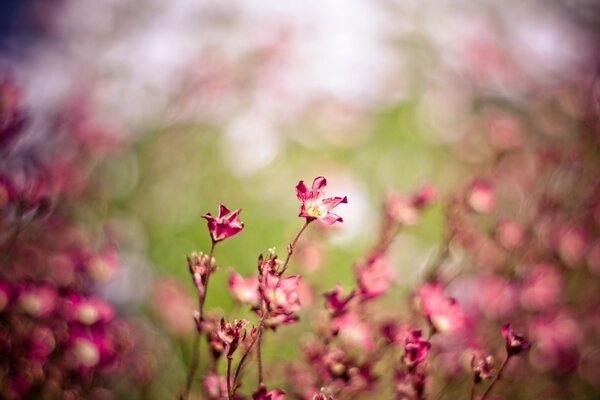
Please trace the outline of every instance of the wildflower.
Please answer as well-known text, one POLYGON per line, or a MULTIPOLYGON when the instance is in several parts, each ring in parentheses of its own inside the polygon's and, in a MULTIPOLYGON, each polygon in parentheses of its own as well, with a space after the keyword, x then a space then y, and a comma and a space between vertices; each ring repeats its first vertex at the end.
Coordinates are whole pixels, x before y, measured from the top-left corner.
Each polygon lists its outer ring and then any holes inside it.
POLYGON ((478 383, 483 380, 487 380, 491 378, 494 368, 494 360, 493 356, 489 355, 485 355, 481 353, 478 353, 473 355, 471 363, 471 367, 473 374, 473 379, 474 383, 478 383))
POLYGON ((403 359, 406 365, 411 369, 415 367, 424 361, 428 354, 431 344, 430 342, 422 339, 422 332, 419 328, 419 330, 414 330, 406 337, 405 342, 405 353, 403 359))
POLYGON ((90 297, 88 298, 78 293, 72 293, 66 297, 64 304, 64 315, 69 320, 74 320, 84 325, 92 325, 98 322, 108 321, 113 317, 115 312, 112 306, 106 303, 100 299, 95 297, 90 297))
POLYGON ((514 250, 521 246, 524 242, 525 238, 525 233, 523 228, 518 222, 513 220, 506 219, 498 222, 495 233, 498 241, 505 249, 510 251, 514 250))
POLYGON ((428 205, 429 205, 435 196, 435 189, 429 185, 425 185, 420 188, 418 192, 411 196, 407 196, 403 194, 391 193, 386 196, 385 209, 386 214, 399 224, 409 226, 416 224, 418 220, 420 211, 428 205))
POLYGON ((304 181, 300 181, 296 187, 296 194, 301 203, 299 217, 306 218, 307 223, 317 219, 330 226, 336 222, 344 222, 341 217, 331 212, 335 207, 342 203, 347 203, 347 197, 336 197, 324 198, 324 189, 327 183, 325 177, 319 176, 314 179, 310 191, 304 183, 304 181))
POLYGON ((208 276, 213 272, 212 262, 209 258, 209 256, 201 252, 193 252, 187 259, 188 267, 193 279, 194 284, 196 287, 200 296, 204 296, 205 288, 207 282, 208 276))
POLYGON ((560 274, 553 265, 542 263, 535 266, 525 279, 521 288, 521 292, 520 299, 523 306, 531 310, 543 310, 560 302, 562 296, 563 280, 560 274))
POLYGON ((448 297, 443 293, 443 289, 440 285, 430 283, 423 286, 418 292, 418 301, 424 315, 430 322, 436 331, 449 333, 456 332, 465 326, 465 315, 455 299, 448 297))
POLYGON ((267 392, 266 386, 262 383, 261 383, 258 390, 252 394, 252 400, 285 400, 285 392, 279 389, 273 389, 267 392))
POLYGON ((467 205, 474 211, 481 214, 487 214, 491 212, 495 206, 496 200, 492 186, 488 182, 482 181, 475 181, 470 187, 467 196, 467 205))
POLYGON ((324 296, 326 299, 326 306, 329 311, 334 315, 339 315, 344 313, 349 302, 354 298, 355 292, 354 290, 350 292, 347 296, 343 297, 342 294, 342 287, 338 284, 334 289, 330 291, 325 293, 324 296))
POLYGON ((395 271, 393 270, 385 256, 378 254, 370 257, 364 264, 360 265, 355 268, 355 274, 357 277, 359 292, 361 296, 367 299, 371 299, 379 296, 383 294, 389 289, 390 283, 395 277, 395 271))
POLYGON ((246 332, 245 327, 249 322, 245 320, 236 320, 232 323, 226 323, 224 319, 221 319, 220 325, 220 329, 217 333, 218 337, 223 343, 225 347, 225 354, 230 359, 237 348, 240 342, 244 340, 246 336, 246 332))
POLYGON ((222 204, 220 204, 217 217, 215 218, 209 213, 204 214, 202 217, 206 219, 208 223, 208 228, 213 242, 219 242, 240 232, 244 228, 244 224, 239 219, 240 208, 232 212, 222 204))
POLYGON ((288 314, 294 312, 300 309, 299 290, 299 283, 300 277, 296 275, 284 278, 279 278, 273 274, 269 273, 264 276, 260 286, 260 292, 266 304, 269 311, 276 313, 283 313, 288 314))
POLYGON ((228 288, 236 301, 240 303, 253 305, 257 303, 259 299, 258 284, 258 280, 256 276, 251 276, 247 278, 243 278, 240 274, 232 270, 228 280, 228 288))
POLYGON ((279 267, 282 265, 282 261, 279 259, 275 253, 275 249, 270 247, 268 254, 266 258, 261 254, 259 255, 258 262, 258 271, 261 276, 268 273, 277 275, 279 271, 279 267))
POLYGON ((369 352, 373 351, 374 345, 371 335, 371 331, 368 324, 361 322, 361 319, 353 312, 348 312, 332 319, 331 326, 333 333, 338 335, 342 342, 356 346, 369 352))
POLYGON ((225 376, 220 376, 213 373, 209 373, 204 379, 203 384, 207 397, 211 400, 218 400, 227 399, 227 380, 225 376))
POLYGON ((502 334, 505 340, 505 345, 507 352, 508 356, 516 355, 525 350, 529 349, 530 345, 529 341, 523 336, 514 333, 514 331, 510 328, 510 324, 505 324, 502 328, 502 334))

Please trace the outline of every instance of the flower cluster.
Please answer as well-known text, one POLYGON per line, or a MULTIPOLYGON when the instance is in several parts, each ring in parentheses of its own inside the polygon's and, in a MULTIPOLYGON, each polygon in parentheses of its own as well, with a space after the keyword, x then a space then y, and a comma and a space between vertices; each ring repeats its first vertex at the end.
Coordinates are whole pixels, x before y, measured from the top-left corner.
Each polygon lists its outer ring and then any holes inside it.
POLYGON ((14 78, 0 78, 0 351, 0 397, 8 399, 29 398, 89 398, 96 392, 110 393, 112 384, 129 376, 146 385, 152 372, 150 365, 140 368, 131 368, 135 363, 142 362, 142 357, 132 357, 136 345, 131 342, 137 328, 121 316, 115 306, 107 301, 99 289, 114 273, 117 263, 115 250, 105 238, 73 220, 73 203, 84 207, 88 198, 93 198, 95 184, 91 175, 93 162, 101 158, 103 150, 98 148, 92 135, 103 135, 101 126, 92 131, 84 130, 83 120, 91 128, 90 116, 82 111, 66 106, 65 115, 52 115, 60 122, 41 145, 27 135, 32 116, 23 103, 22 94, 14 78))

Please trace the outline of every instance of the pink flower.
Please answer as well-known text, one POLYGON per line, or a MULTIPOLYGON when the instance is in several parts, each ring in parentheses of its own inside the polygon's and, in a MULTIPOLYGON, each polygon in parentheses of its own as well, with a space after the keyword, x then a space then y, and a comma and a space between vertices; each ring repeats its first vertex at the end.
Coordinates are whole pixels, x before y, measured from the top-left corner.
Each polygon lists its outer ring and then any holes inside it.
POLYGON ((430 342, 422 339, 422 330, 414 330, 405 338, 405 353, 403 358, 404 362, 409 368, 413 368, 424 361, 428 354, 431 344, 430 342))
POLYGON ((313 395, 312 400, 335 400, 335 397, 327 394, 322 390, 313 395))
POLYGON ((505 219, 499 222, 496 228, 496 237, 498 241, 505 249, 510 251, 516 249, 521 246, 524 242, 525 238, 525 233, 523 228, 517 221, 505 219))
POLYGON ((492 186, 488 182, 482 181, 474 181, 471 185, 467 194, 467 203, 472 210, 478 213, 487 214, 491 212, 495 206, 496 200, 492 186))
POLYGON ((450 333, 458 331, 465 326, 465 315, 455 299, 446 296, 441 285, 429 283, 423 286, 417 293, 419 303, 423 313, 434 327, 436 331, 450 333))
POLYGON ((419 191, 411 196, 395 193, 389 193, 386 198, 385 207, 386 214, 399 224, 410 226, 417 223, 421 210, 431 203, 436 194, 434 188, 429 185, 423 185, 419 190, 419 191))
POLYGON ((557 240, 557 245, 558 255, 565 264, 570 267, 577 267, 584 259, 588 246, 588 237, 585 231, 580 226, 567 224, 559 229, 557 240))
POLYGON ((529 341, 523 336, 515 333, 510 327, 510 324, 505 324, 502 328, 502 334, 505 340, 505 345, 507 352, 508 356, 516 355, 525 350, 529 349, 530 345, 529 341))
POLYGON ((210 400, 220 400, 227 399, 227 380, 225 376, 220 376, 213 373, 209 373, 204 379, 203 386, 206 392, 207 396, 210 400))
POLYGON ((494 368, 494 360, 493 356, 480 353, 473 354, 473 357, 471 363, 471 367, 473 374, 473 382, 478 383, 483 380, 487 380, 491 378, 494 368))
POLYGON ((371 299, 379 296, 385 293, 389 288, 391 283, 396 275, 394 270, 389 263, 386 257, 380 254, 370 256, 366 263, 359 265, 355 268, 355 274, 357 278, 360 295, 367 299, 371 299))
POLYGON ((305 218, 309 222, 317 219, 330 226, 336 222, 344 222, 341 217, 331 212, 335 207, 342 203, 347 203, 347 197, 336 197, 324 198, 324 189, 327 184, 325 177, 320 176, 313 179, 312 187, 310 191, 304 183, 304 181, 300 181, 296 187, 296 194, 301 203, 299 217, 305 218))
POLYGON ((219 209, 217 218, 212 217, 211 213, 204 214, 202 217, 206 219, 208 223, 208 228, 213 242, 219 242, 240 232, 244 228, 244 224, 239 219, 240 208, 232 212, 221 203, 219 209))
POLYGON ((555 267, 549 264, 537 264, 525 279, 522 285, 520 299, 524 307, 531 310, 542 310, 547 308, 560 302, 561 298, 563 283, 562 275, 557 271, 555 267))
POLYGON ((45 285, 35 286, 26 286, 19 295, 17 301, 20 309, 26 313, 34 317, 42 317, 51 314, 54 310, 59 296, 55 288, 45 285))
POLYGON ((258 390, 252 394, 252 400, 285 400, 285 392, 279 389, 273 389, 267 392, 266 386, 262 383, 261 383, 258 390))
POLYGON ((349 312, 335 318, 334 317, 331 323, 331 327, 333 331, 340 339, 344 343, 355 346, 368 352, 371 352, 375 346, 371 334, 371 330, 368 324, 364 323, 354 312, 349 312))
POLYGON ((187 258, 188 268, 193 280, 194 284, 196 287, 200 296, 204 296, 205 288, 206 283, 209 275, 213 272, 214 267, 212 265, 213 261, 209 259, 209 256, 201 252, 194 252, 189 256, 187 258))
POLYGON ((353 299, 355 294, 354 290, 344 297, 342 294, 342 290, 341 285, 337 284, 334 290, 325 293, 324 295, 326 299, 326 306, 329 311, 334 315, 339 315, 344 313, 349 302, 353 299))
POLYGON ((251 276, 247 278, 243 278, 240 274, 233 270, 232 269, 228 281, 228 287, 235 300, 240 303, 253 305, 257 303, 259 299, 258 284, 258 280, 256 276, 251 276))
POLYGON ((552 369, 558 370, 563 372, 575 369, 578 365, 580 361, 580 351, 584 336, 581 324, 566 308, 555 312, 542 315, 536 318, 530 323, 529 330, 529 334, 536 344, 532 351, 530 359, 535 367, 540 370, 545 371, 552 369))
POLYGON ((268 317, 267 322, 272 328, 280 324, 295 322, 298 318, 293 314, 300 309, 299 281, 300 277, 296 275, 284 278, 281 278, 271 273, 266 273, 262 278, 259 288, 260 293, 266 305, 268 317))
POLYGON ((293 312, 300 309, 299 292, 299 284, 300 276, 296 275, 284 278, 280 278, 272 274, 265 274, 263 282, 261 286, 261 291, 269 310, 280 310, 284 312, 293 312))
POLYGON ((88 298, 78 293, 72 293, 64 300, 64 314, 67 320, 74 320, 84 325, 92 325, 98 322, 105 322, 113 318, 115 312, 112 306, 106 303, 100 299, 95 297, 90 297, 88 298))
POLYGON ((220 329, 217 333, 218 337, 223 343, 225 347, 225 354, 230 359, 237 348, 240 342, 244 340, 246 336, 246 332, 245 327, 249 322, 245 320, 234 320, 233 323, 226 323, 224 319, 221 319, 220 325, 220 329))

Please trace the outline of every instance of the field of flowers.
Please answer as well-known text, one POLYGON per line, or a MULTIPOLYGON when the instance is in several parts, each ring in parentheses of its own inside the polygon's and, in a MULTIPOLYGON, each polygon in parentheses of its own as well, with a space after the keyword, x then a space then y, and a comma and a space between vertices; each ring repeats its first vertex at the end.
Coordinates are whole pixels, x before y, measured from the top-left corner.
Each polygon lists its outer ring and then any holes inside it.
POLYGON ((592 0, 517 1, 305 0, 296 3, 188 0, 59 0, 8 0, 0 6, 0 399, 342 400, 347 399, 466 400, 600 399, 600 9, 592 0))

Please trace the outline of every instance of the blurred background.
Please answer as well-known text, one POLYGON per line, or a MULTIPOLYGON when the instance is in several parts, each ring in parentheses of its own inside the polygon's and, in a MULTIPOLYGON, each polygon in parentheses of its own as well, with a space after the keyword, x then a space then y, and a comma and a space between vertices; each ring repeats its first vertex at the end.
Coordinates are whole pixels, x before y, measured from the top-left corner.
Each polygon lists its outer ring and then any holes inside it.
MULTIPOLYGON (((390 191, 410 193, 422 183, 434 184, 442 199, 494 165, 500 154, 525 145, 531 137, 568 144, 586 105, 595 103, 599 50, 600 6, 593 0, 515 1, 307 0, 299 2, 266 1, 140 0, 123 1, 65 0, 6 0, 0 7, 0 71, 20 88, 19 103, 27 110, 27 122, 2 153, 2 173, 29 165, 34 158, 53 164, 56 160, 80 158, 80 147, 65 147, 60 132, 73 131, 90 152, 67 171, 88 183, 64 213, 111 248, 115 267, 110 281, 92 287, 94 293, 113 304, 118 313, 134 320, 152 340, 143 363, 151 370, 142 398, 171 398, 184 379, 191 349, 195 292, 184 257, 192 251, 208 251, 210 243, 202 213, 216 213, 219 203, 240 209, 245 231, 218 246, 216 257, 223 270, 215 275, 207 305, 229 313, 235 307, 226 287, 229 266, 246 275, 255 271, 257 255, 274 246, 281 254, 301 225, 294 186, 322 174, 329 180, 328 195, 348 195, 348 206, 338 208, 344 224, 310 232, 292 269, 303 274, 316 303, 322 301, 317 295, 339 282, 348 286, 352 281, 352 265, 376 239, 384 197, 390 191)), ((441 204, 427 211, 418 225, 403 232, 391 250, 400 296, 405 296, 423 276, 427 262, 438 249, 446 231, 441 204)), ((265 348, 268 359, 297 357, 296 338, 309 321, 286 329, 265 348)), ((132 394, 136 389, 123 383, 122 392, 132 394)))

